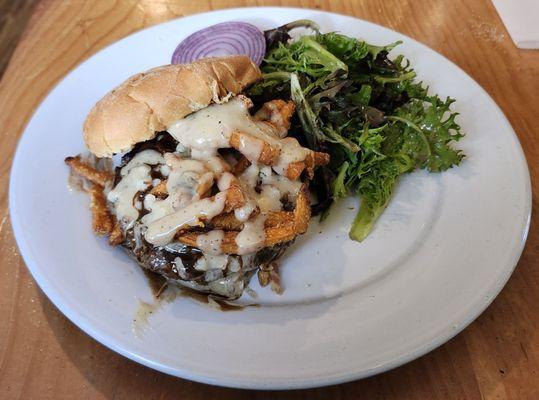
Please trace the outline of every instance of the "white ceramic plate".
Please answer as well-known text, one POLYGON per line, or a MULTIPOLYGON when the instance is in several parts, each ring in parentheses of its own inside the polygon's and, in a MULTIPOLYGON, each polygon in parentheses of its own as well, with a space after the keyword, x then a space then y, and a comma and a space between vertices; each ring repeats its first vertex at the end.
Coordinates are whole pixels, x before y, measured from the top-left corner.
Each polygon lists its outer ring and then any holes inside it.
POLYGON ((96 54, 70 73, 44 100, 28 125, 18 147, 11 174, 10 209, 15 235, 23 256, 36 281, 57 307, 84 331, 108 347, 136 361, 166 373, 193 380, 226 386, 276 389, 321 386, 360 378, 395 367, 426 353, 458 333, 487 307, 508 279, 522 251, 529 223, 531 196, 529 174, 519 142, 504 115, 480 86, 450 61, 416 41, 385 28, 350 17, 309 10, 277 8, 246 8, 214 12, 179 19, 135 33, 96 54), (141 270, 119 249, 111 249, 104 240, 92 236, 86 195, 67 191, 64 157, 82 152, 81 126, 88 111, 99 98, 130 75, 167 62, 180 39, 207 25, 230 20, 248 21, 265 30, 302 17, 316 20, 324 31, 338 30, 379 45, 403 39, 398 51, 408 55, 421 78, 438 94, 458 98, 455 109, 461 113, 459 121, 467 135, 459 145, 468 155, 460 167, 439 175, 418 172, 402 178, 394 198, 371 234, 361 245, 347 239, 348 227, 357 206, 354 198, 341 202, 323 227, 313 222, 309 232, 290 248, 283 262, 282 277, 286 291, 281 297, 252 283, 261 306, 238 312, 221 313, 184 297, 161 307, 138 333, 133 333, 133 320, 141 301, 152 302, 151 292, 141 270))

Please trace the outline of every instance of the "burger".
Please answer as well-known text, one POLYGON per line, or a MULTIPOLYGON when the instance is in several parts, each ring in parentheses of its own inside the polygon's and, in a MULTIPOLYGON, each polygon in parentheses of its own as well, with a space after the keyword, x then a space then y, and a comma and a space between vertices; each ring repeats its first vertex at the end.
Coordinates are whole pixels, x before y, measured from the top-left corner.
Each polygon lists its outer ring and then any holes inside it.
POLYGON ((307 230, 311 214, 308 184, 316 167, 328 163, 329 156, 304 147, 292 136, 288 135, 295 104, 278 99, 268 101, 255 110, 252 101, 241 92, 261 78, 258 68, 246 55, 203 59, 190 64, 166 65, 133 76, 102 98, 91 110, 84 123, 83 136, 90 154, 67 157, 65 161, 89 195, 93 232, 106 237, 111 245, 120 246, 145 270, 162 276, 169 283, 228 300, 238 299, 256 272, 262 286, 271 283, 276 292, 280 290, 276 262, 296 237, 307 230), (118 166, 112 168, 113 155, 118 166))

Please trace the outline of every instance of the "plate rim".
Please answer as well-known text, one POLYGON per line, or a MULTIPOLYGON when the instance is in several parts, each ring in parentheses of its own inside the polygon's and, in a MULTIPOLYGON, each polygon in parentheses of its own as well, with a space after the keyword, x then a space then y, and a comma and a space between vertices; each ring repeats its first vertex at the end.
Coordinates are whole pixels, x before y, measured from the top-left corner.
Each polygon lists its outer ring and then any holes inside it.
POLYGON ((525 247, 531 221, 532 201, 531 178, 525 154, 519 139, 509 121, 499 106, 479 83, 465 71, 442 54, 419 41, 393 29, 352 15, 308 8, 278 6, 274 7, 239 7, 222 9, 188 15, 176 18, 135 31, 115 41, 83 60, 68 71, 48 92, 33 111, 31 117, 23 129, 16 146, 9 176, 9 214, 14 236, 22 258, 35 281, 55 307, 80 329, 106 347, 133 361, 167 374, 202 383, 233 388, 273 390, 314 388, 361 379, 399 367, 426 354, 455 337, 488 308, 504 287, 514 271, 525 247), (36 268, 37 262, 28 245, 18 216, 18 210, 14 207, 16 195, 13 186, 14 172, 21 163, 19 150, 25 139, 26 130, 40 107, 57 87, 81 65, 120 41, 132 36, 162 25, 173 24, 203 15, 232 13, 236 11, 245 11, 249 9, 270 12, 288 10, 307 12, 320 15, 330 15, 358 20, 379 29, 388 30, 404 37, 408 42, 412 42, 435 53, 475 83, 489 103, 497 109, 505 124, 512 134, 512 138, 521 156, 518 163, 525 173, 525 184, 523 196, 526 202, 518 245, 513 247, 513 255, 510 266, 491 289, 492 293, 480 306, 469 312, 467 316, 457 328, 435 338, 419 349, 413 351, 402 357, 363 371, 343 374, 328 375, 323 378, 317 377, 283 381, 265 381, 228 378, 224 379, 193 373, 186 369, 176 366, 172 368, 128 350, 93 328, 89 321, 68 307, 61 299, 59 294, 51 287, 49 279, 36 268))

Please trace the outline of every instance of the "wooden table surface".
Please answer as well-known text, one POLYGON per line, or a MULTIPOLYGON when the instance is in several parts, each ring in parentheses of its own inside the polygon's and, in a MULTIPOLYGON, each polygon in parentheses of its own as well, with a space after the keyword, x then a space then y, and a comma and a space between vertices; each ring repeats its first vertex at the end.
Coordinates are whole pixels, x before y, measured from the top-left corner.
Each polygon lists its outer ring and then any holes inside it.
POLYGON ((140 0, 60 1, 49 0, 38 4, 0 84, 0 124, 2 128, 0 154, 0 339, 0 399, 100 399, 104 398, 247 399, 298 399, 302 398, 337 399, 539 399, 539 233, 538 229, 539 133, 537 118, 539 111, 539 51, 520 50, 515 47, 489 0, 443 0, 342 1, 300 0, 292 1, 220 0, 207 1, 140 0), (427 355, 407 365, 372 378, 337 386, 310 390, 272 393, 228 389, 203 385, 164 375, 134 363, 107 349, 86 335, 60 314, 34 283, 21 258, 12 234, 8 213, 8 176, 15 147, 22 130, 39 103, 54 85, 75 66, 105 46, 137 30, 176 17, 221 8, 257 5, 282 5, 323 9, 356 16, 402 32, 424 43, 449 58, 479 82, 502 108, 520 138, 529 163, 533 186, 533 218, 527 244, 516 271, 503 291, 482 316, 454 339, 427 355))

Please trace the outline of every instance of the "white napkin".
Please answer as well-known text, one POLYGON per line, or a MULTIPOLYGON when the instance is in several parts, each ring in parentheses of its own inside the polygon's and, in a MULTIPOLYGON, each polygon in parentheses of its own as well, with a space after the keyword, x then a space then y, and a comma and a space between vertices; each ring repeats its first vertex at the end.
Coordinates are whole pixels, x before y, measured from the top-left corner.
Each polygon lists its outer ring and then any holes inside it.
POLYGON ((539 0, 491 0, 507 29, 513 41, 517 47, 525 49, 539 49, 539 0))

